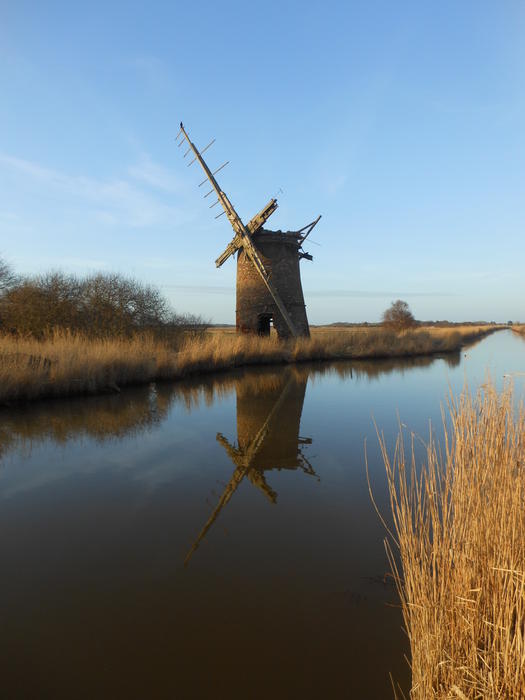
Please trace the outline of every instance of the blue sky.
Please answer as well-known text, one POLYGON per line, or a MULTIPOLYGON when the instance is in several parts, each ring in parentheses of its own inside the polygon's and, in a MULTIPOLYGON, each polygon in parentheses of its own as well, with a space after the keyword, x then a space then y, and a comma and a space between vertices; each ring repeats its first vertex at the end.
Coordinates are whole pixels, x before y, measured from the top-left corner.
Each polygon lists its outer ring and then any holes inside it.
POLYGON ((212 166, 231 160, 218 179, 243 218, 249 219, 278 191, 279 208, 270 221, 272 228, 296 229, 323 215, 308 247, 315 261, 301 263, 305 297, 311 322, 377 320, 393 298, 404 298, 418 319, 525 319, 525 4, 522 0, 415 2, 209 2, 33 2, 0 0, 0 254, 23 274, 59 269, 80 274, 94 270, 117 271, 160 286, 178 311, 196 312, 216 322, 234 322, 235 263, 231 260, 217 271, 213 262, 232 237, 226 216, 215 221, 197 185, 203 179, 196 164, 188 169, 173 141, 182 119, 197 146, 218 139, 207 155, 212 166))

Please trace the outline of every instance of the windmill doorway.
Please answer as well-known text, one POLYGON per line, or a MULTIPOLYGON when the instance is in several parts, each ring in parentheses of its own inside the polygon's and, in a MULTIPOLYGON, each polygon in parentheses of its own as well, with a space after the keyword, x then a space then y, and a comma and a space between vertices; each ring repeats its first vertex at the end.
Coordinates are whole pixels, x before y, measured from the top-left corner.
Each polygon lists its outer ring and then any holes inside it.
POLYGON ((272 319, 272 314, 259 314, 257 321, 257 332, 259 336, 270 336, 272 319))

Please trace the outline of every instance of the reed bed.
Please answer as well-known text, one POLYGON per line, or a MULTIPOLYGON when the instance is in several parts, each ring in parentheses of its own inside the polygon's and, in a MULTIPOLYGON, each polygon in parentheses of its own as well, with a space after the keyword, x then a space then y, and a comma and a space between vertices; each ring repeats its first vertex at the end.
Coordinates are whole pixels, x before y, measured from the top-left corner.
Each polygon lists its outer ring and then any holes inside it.
POLYGON ((392 460, 381 440, 389 488, 393 518, 392 541, 387 541, 387 550, 401 600, 405 626, 410 641, 412 681, 410 696, 413 700, 448 699, 525 699, 525 416, 523 408, 515 409, 511 386, 499 394, 488 384, 473 399, 467 391, 456 401, 449 401, 449 416, 442 453, 431 436, 422 468, 416 467, 415 444, 405 451, 401 434, 392 460))
POLYGON ((0 402, 33 399, 46 396, 58 396, 116 391, 122 386, 162 379, 177 379, 191 375, 219 371, 239 366, 321 360, 406 357, 456 351, 464 344, 491 332, 494 328, 464 326, 445 332, 440 329, 426 330, 422 329, 401 333, 379 329, 341 330, 319 334, 313 333, 311 338, 280 343, 276 337, 265 338, 216 332, 188 338, 177 350, 149 335, 138 335, 131 338, 94 339, 65 331, 56 331, 43 340, 10 336, 0 336, 0 402))

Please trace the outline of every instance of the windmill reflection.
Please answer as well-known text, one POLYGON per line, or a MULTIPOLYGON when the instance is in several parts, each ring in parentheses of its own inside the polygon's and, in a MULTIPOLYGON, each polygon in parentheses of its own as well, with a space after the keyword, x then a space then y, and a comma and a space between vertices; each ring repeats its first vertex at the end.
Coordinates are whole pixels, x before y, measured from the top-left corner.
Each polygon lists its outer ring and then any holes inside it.
POLYGON ((277 373, 262 375, 257 383, 251 382, 246 386, 241 380, 237 385, 237 446, 231 444, 220 432, 216 437, 236 467, 219 500, 217 505, 192 546, 185 560, 186 566, 210 529, 241 483, 245 478, 262 491, 271 503, 277 503, 277 494, 267 482, 265 472, 276 469, 301 469, 304 473, 318 478, 312 466, 302 451, 302 446, 313 442, 310 438, 299 436, 300 423, 308 376, 289 367, 277 373))

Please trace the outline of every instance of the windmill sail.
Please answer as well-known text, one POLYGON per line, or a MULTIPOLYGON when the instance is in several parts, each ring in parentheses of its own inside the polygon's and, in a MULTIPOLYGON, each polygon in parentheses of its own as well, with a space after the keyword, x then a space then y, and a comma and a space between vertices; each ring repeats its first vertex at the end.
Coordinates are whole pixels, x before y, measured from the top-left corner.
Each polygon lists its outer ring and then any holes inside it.
MULTIPOLYGON (((273 283, 257 250, 252 241, 250 233, 226 195, 220 187, 201 154, 189 137, 181 121, 179 135, 184 135, 179 145, 181 145, 185 139, 195 158, 187 165, 191 165, 197 159, 213 189, 206 196, 215 190, 217 198, 229 220, 235 234, 234 240, 218 260, 225 259, 239 248, 242 247, 251 260, 269 292, 293 337, 297 337, 298 333, 291 317, 273 283)), ((273 199, 258 216, 264 217, 264 212, 270 207, 270 215, 275 209, 272 204, 273 199)))

